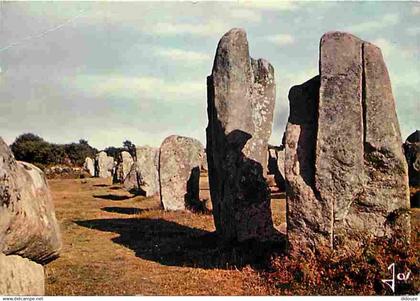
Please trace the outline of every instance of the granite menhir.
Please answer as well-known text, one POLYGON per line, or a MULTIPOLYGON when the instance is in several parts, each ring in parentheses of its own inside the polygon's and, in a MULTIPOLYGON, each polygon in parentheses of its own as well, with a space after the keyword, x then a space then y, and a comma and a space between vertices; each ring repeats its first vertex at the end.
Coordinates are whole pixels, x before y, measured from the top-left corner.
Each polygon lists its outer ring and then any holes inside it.
POLYGON ((271 214, 269 190, 265 180, 267 172, 267 152, 268 140, 271 134, 275 99, 275 91, 274 68, 265 60, 261 59, 255 60, 250 58, 247 38, 244 30, 235 28, 226 33, 221 39, 217 48, 212 73, 207 79, 208 99, 208 110, 207 145, 206 150, 207 154, 209 178, 214 219, 217 233, 223 241, 243 241, 251 239, 262 240, 268 239, 273 235, 274 231, 271 214))
POLYGON ((388 72, 379 48, 350 34, 339 32, 330 32, 322 36, 320 44, 320 75, 299 86, 292 87, 289 94, 290 112, 286 133, 286 165, 288 237, 292 253, 330 249, 351 250, 376 238, 382 237, 409 240, 410 234, 408 172, 402 148, 401 136, 388 72))

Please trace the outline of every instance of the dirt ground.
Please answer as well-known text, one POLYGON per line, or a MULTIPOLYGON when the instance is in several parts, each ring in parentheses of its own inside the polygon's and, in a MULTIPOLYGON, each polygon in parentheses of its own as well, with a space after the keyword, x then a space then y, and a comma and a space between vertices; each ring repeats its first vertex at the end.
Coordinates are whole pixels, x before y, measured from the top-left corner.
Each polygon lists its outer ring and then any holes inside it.
MULTIPOLYGON (((49 180, 57 215, 62 230, 63 248, 60 257, 46 266, 46 295, 246 295, 265 294, 248 285, 256 274, 246 268, 239 270, 231 267, 215 247, 210 234, 214 229, 212 216, 185 212, 163 212, 158 199, 130 195, 118 185, 111 185, 111 179, 65 179, 63 180, 49 180)), ((276 199, 272 200, 273 219, 278 229, 284 228, 285 216, 285 202, 283 194, 275 194, 276 199)), ((208 184, 203 177, 201 184, 201 198, 208 198, 208 184)))

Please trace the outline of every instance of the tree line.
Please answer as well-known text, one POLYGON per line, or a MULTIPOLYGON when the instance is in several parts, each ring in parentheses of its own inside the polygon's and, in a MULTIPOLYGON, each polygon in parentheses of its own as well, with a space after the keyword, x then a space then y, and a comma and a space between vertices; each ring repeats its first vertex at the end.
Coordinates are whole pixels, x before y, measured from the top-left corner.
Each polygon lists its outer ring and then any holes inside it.
MULTIPOLYGON (((34 164, 42 168, 44 167, 62 164, 72 166, 82 166, 86 157, 95 158, 98 151, 95 147, 90 146, 87 140, 81 139, 77 142, 65 144, 59 144, 51 143, 36 135, 31 133, 26 133, 17 137, 10 147, 16 159, 34 164)), ((117 147, 111 146, 104 149, 108 156, 113 156, 116 160, 119 153, 123 150, 129 151, 132 155, 135 154, 135 145, 127 140, 123 142, 123 147, 117 147)))

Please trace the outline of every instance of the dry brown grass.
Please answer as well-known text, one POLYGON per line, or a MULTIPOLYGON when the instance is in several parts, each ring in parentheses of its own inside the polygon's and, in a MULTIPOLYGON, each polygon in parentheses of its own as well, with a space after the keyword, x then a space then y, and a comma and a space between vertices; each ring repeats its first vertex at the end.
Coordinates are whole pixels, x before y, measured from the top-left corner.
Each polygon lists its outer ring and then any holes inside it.
MULTIPOLYGON (((331 259, 325 258, 318 262, 291 260, 283 255, 277 255, 272 261, 266 260, 271 253, 253 244, 224 247, 219 246, 212 232, 214 228, 212 215, 186 212, 163 212, 158 199, 131 195, 117 185, 111 185, 111 179, 65 179, 49 181, 63 238, 63 249, 60 257, 46 266, 46 295, 222 295, 355 294, 389 293, 379 281, 387 275, 388 257, 380 256, 378 263, 368 258, 348 258, 343 261, 330 263, 331 259), (318 273, 318 269, 323 269, 324 276, 318 273), (352 272, 347 275, 348 268, 352 272)), ((278 230, 285 232, 285 206, 284 193, 274 193, 272 199, 273 222, 278 230)), ((420 222, 420 209, 412 209, 412 245, 418 256, 420 222)), ((403 260, 413 273, 418 273, 418 261, 414 255, 403 260)), ((202 176, 200 198, 209 198, 208 181, 202 176)), ((419 287, 417 279, 407 290, 411 292, 419 287)))
MULTIPOLYGON (((246 295, 263 293, 262 289, 248 286, 249 281, 258 276, 249 268, 238 270, 232 266, 235 258, 243 256, 234 250, 226 253, 218 247, 211 233, 214 229, 212 216, 185 212, 165 212, 161 210, 159 200, 155 198, 134 197, 119 186, 111 185, 110 179, 68 179, 49 181, 63 238, 63 249, 59 258, 46 266, 46 295, 246 295)), ((276 212, 274 218, 279 224, 284 223, 284 200, 274 200, 273 207, 276 212)), ((202 192, 208 192, 204 183, 202 192)))

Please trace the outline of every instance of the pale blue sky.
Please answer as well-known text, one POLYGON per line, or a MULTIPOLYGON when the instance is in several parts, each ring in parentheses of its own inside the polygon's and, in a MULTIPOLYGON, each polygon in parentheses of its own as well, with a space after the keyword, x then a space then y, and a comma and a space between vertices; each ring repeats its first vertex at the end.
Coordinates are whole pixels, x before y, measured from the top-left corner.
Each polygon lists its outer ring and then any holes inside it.
POLYGON ((287 94, 291 86, 302 83, 317 74, 319 38, 327 31, 338 30, 350 32, 381 47, 390 73, 403 139, 420 126, 420 58, 420 2, 240 2, 112 2, 0 2, 0 134, 9 144, 22 132, 33 132, 52 142, 63 143, 86 139, 95 147, 100 148, 111 145, 119 146, 126 138, 138 145, 148 144, 158 146, 167 135, 177 134, 195 137, 205 143, 206 111, 206 77, 211 71, 215 50, 220 37, 232 27, 242 27, 247 31, 251 57, 264 58, 274 65, 277 88, 276 110, 271 143, 280 144, 288 114, 287 94))

